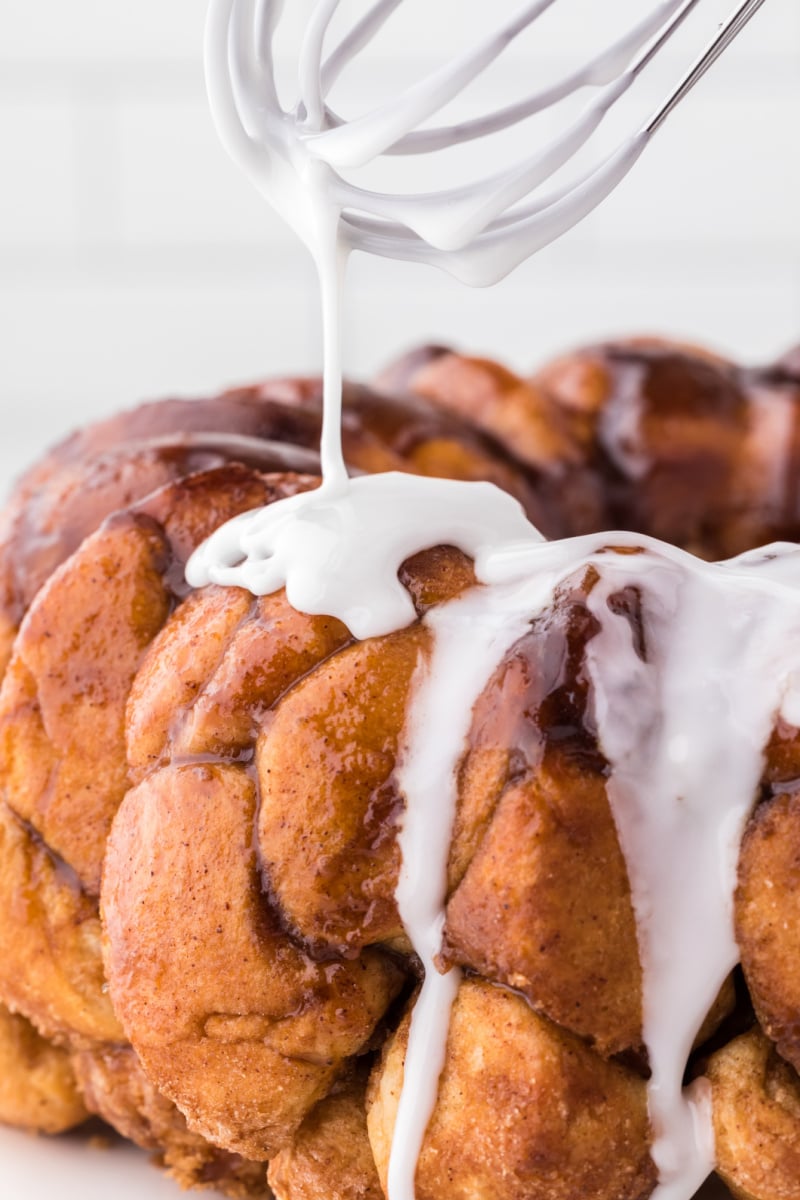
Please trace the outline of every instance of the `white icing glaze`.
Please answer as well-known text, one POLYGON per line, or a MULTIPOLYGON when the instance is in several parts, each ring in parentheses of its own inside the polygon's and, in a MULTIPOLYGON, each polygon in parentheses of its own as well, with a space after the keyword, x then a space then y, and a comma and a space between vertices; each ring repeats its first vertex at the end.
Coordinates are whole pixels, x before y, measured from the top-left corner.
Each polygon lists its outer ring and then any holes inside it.
MULTIPOLYGON (((239 584, 260 594, 284 585, 295 608, 338 616, 360 637, 387 632, 414 619, 413 606, 395 577, 404 558, 434 543, 453 543, 474 557, 483 586, 425 617, 435 636, 431 661, 420 672, 398 777, 408 803, 401 836, 403 859, 398 901, 404 925, 427 974, 413 1017, 390 1167, 390 1200, 413 1200, 417 1156, 435 1098, 458 973, 440 976, 435 966, 444 920, 447 857, 455 802, 455 774, 476 697, 509 647, 570 572, 592 563, 601 577, 588 600, 601 625, 587 652, 602 747, 613 768, 609 795, 628 867, 644 974, 644 1035, 653 1070, 649 1099, 659 1173, 658 1200, 687 1200, 713 1164, 709 1111, 701 1090, 681 1091, 684 1064, 699 1025, 736 956, 730 910, 739 837, 758 782, 763 744, 781 702, 788 720, 800 718, 800 664, 786 659, 786 645, 800 644, 798 555, 794 548, 712 567, 661 544, 624 534, 545 545, 515 503, 486 485, 449 483, 396 475, 347 480, 339 432, 341 393, 340 317, 343 268, 350 249, 438 265, 473 285, 493 282, 590 213, 628 171, 661 121, 714 59, 706 54, 649 122, 583 177, 546 195, 532 194, 575 153, 697 0, 662 0, 622 39, 556 86, 461 126, 419 130, 554 2, 530 1, 499 32, 376 111, 346 124, 326 106, 325 91, 398 6, 399 0, 378 0, 324 62, 323 44, 339 0, 319 0, 307 26, 299 73, 301 103, 294 113, 281 109, 274 81, 272 42, 283 0, 212 0, 206 40, 207 79, 214 117, 224 145, 314 254, 320 278, 325 336, 325 402, 322 487, 225 526, 192 557, 186 576, 195 587, 210 581, 239 584), (601 90, 574 124, 549 147, 487 179, 441 192, 411 196, 379 194, 352 185, 340 173, 384 153, 419 153, 495 132, 587 85, 601 90), (608 609, 608 596, 624 585, 642 589, 651 657, 638 659, 626 619, 608 609), (611 544, 645 548, 639 555, 602 553, 611 544)), ((729 25, 738 31, 762 0, 746 0, 729 25)))
POLYGON ((447 865, 457 798, 455 767, 468 734, 472 708, 497 661, 524 630, 526 620, 487 610, 482 588, 430 612, 425 622, 434 635, 432 661, 421 664, 413 689, 413 703, 398 764, 397 785, 408 801, 399 837, 403 862, 396 894, 400 916, 425 969, 424 981, 413 1013, 403 1084, 395 1126, 389 1170, 389 1192, 393 1200, 413 1197, 416 1165, 428 1121, 435 1105, 439 1076, 444 1065, 450 1009, 458 990, 461 973, 456 967, 441 975, 435 963, 441 949, 447 890, 447 865), (476 636, 465 653, 464 631, 476 636))
POLYGON ((519 538, 539 538, 517 501, 488 483, 468 483, 388 473, 354 478, 344 493, 331 496, 325 487, 241 516, 221 527, 198 550, 187 567, 187 581, 196 588, 211 582, 241 586, 259 596, 286 586, 288 599, 295 608, 308 613, 339 615, 359 639, 388 633, 415 620, 411 598, 396 576, 402 562, 417 551, 441 544, 456 545, 480 559, 499 543, 519 538))
MULTIPOLYGON (((590 608, 601 621, 601 632, 588 646, 601 746, 613 765, 609 795, 630 877, 643 967, 644 1040, 650 1057, 649 1109, 655 1137, 652 1153, 659 1170, 659 1198, 677 1200, 692 1194, 714 1166, 714 1153, 707 1094, 701 1086, 682 1093, 682 1074, 695 1037, 722 984, 739 959, 733 928, 733 898, 741 834, 755 798, 762 770, 762 754, 787 687, 787 646, 800 646, 800 607, 796 591, 775 583, 769 559, 739 574, 740 565, 707 566, 696 560, 689 565, 660 550, 630 567, 628 559, 615 559, 603 565, 600 585, 591 593, 590 608), (638 658, 627 619, 609 612, 607 600, 620 583, 643 588, 648 664, 638 658)), ((792 589, 800 587, 800 558, 791 560, 792 589)))

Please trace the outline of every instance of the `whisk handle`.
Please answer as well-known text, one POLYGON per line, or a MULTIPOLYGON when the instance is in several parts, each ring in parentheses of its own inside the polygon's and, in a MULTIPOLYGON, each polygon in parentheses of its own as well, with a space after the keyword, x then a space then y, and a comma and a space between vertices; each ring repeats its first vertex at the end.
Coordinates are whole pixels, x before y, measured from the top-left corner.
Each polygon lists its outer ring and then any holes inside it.
POLYGON ((765 0, 744 0, 727 21, 723 23, 713 40, 693 64, 674 90, 652 116, 645 127, 646 134, 652 134, 702 77, 710 67, 732 42, 762 5, 765 0))

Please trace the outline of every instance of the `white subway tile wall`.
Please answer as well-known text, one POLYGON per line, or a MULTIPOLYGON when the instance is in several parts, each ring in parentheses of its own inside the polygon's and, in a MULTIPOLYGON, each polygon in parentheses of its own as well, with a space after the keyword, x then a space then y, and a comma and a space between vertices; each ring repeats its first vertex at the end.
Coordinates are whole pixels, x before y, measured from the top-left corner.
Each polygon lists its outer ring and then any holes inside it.
MULTIPOLYGON (((203 0, 37 0, 0 0, 0 490, 44 445, 87 419, 156 395, 201 393, 266 374, 316 370, 321 358, 315 277, 306 254, 225 155, 215 136, 205 100, 202 61, 203 0)), ((431 270, 360 258, 349 269, 346 361, 351 374, 367 375, 395 353, 420 340, 446 341, 502 358, 525 370, 570 344, 607 335, 649 330, 696 340, 751 361, 773 355, 800 339, 800 7, 797 0, 769 0, 737 43, 668 122, 624 185, 594 215, 495 289, 474 292, 431 270)), ((337 94, 337 104, 353 113, 438 60, 450 47, 466 45, 488 9, 478 0, 408 0, 402 14, 337 94)), ((526 40, 474 94, 477 107, 492 100, 499 81, 513 94, 589 55, 608 39, 611 20, 619 27, 642 11, 641 0, 558 1, 539 36, 526 40)), ((701 0, 698 11, 641 85, 628 108, 611 119, 605 144, 657 101, 732 7, 734 0, 701 0)), ((300 30, 312 0, 289 0, 291 22, 300 30)), ((409 186, 425 187, 424 170, 407 162, 409 186)), ((490 13, 513 12, 520 0, 497 0, 490 13)), ((494 161, 495 149, 479 146, 482 164, 494 161)), ((519 131, 517 153, 527 145, 528 131, 519 131)), ((363 10, 364 0, 351 0, 349 14, 363 10)))

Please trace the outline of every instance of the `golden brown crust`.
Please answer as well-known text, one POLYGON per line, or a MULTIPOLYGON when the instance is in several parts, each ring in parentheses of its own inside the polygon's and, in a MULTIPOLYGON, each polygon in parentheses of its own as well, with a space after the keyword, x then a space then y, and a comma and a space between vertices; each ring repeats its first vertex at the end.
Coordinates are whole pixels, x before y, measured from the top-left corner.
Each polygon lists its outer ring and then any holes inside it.
POLYGON ((384 1195, 375 1165, 367 1131, 364 1082, 359 1076, 340 1090, 336 1090, 309 1113, 290 1144, 270 1161, 268 1179, 277 1200, 384 1200, 384 1195))
POLYGON ((739 881, 736 897, 736 931, 745 975, 759 1021, 766 1034, 776 1043, 779 1053, 796 1067, 800 1068, 800 928, 800 793, 776 795, 757 809, 745 832, 739 862, 739 881))
POLYGON ((239 589, 208 588, 189 595, 162 631, 154 638, 143 659, 127 700, 125 730, 128 770, 131 783, 137 783, 159 764, 170 744, 175 728, 188 705, 197 698, 207 679, 217 669, 232 637, 253 608, 253 598, 239 589))
POLYGON ((269 478, 240 467, 225 467, 168 486, 129 513, 114 515, 51 579, 39 593, 19 635, 0 695, 0 785, 12 816, 4 814, 0 846, 0 884, 6 891, 8 915, 1 934, 7 954, 0 966, 0 997, 33 1019, 43 1032, 80 1039, 117 1040, 121 1034, 104 992, 96 897, 111 819, 128 786, 125 744, 125 709, 133 678, 150 642, 178 600, 172 588, 182 587, 183 565, 192 549, 223 520, 281 494, 290 494, 316 481, 288 476, 269 478), (32 877, 41 891, 32 894, 32 877))
POLYGON ((641 337, 584 348, 552 362, 539 371, 533 381, 562 408, 599 477, 608 527, 631 529, 680 545, 706 558, 721 559, 774 540, 796 540, 799 535, 795 496, 800 465, 800 383, 782 368, 744 369, 700 348, 641 337))
POLYGON ((739 1200, 797 1200, 800 1195, 800 1080, 794 1070, 778 1056, 768 1040, 757 1027, 727 1045, 711 1057, 705 1072, 712 1085, 713 1114, 718 1172, 739 1200))
POLYGON ((11 657, 14 639, 17 631, 16 626, 6 613, 0 612, 0 681, 4 675, 11 657))
POLYGON ((548 393, 494 361, 446 352, 423 362, 406 382, 410 389, 474 423, 500 441, 525 462, 544 470, 561 469, 579 461, 579 451, 563 413, 548 393))
POLYGON ((0 1122, 30 1130, 53 1134, 61 1133, 82 1123, 88 1115, 81 1093, 78 1088, 68 1053, 42 1038, 27 1020, 0 1006, 0 1122))
POLYGON ((627 874, 602 779, 576 771, 569 763, 554 758, 528 780, 507 785, 486 835, 447 908, 446 946, 448 959, 466 965, 485 978, 504 983, 524 994, 537 1011, 590 1040, 605 1056, 641 1046, 641 974, 627 874))
POLYGON ((494 361, 464 356, 443 348, 434 347, 413 351, 388 367, 378 379, 381 384, 396 391, 431 401, 442 409, 475 423, 530 470, 537 503, 524 503, 532 522, 549 538, 568 536, 609 527, 603 480, 590 453, 557 396, 553 396, 535 380, 527 381, 494 361))
MULTIPOLYGON (((590 1039, 607 1055, 639 1046, 641 1039, 641 972, 627 875, 605 789, 605 763, 594 739, 588 689, 568 687, 594 631, 580 587, 566 594, 509 654, 477 704, 467 754, 461 766, 458 809, 451 854, 447 933, 447 957, 524 992, 535 1006, 556 1021, 590 1039), (549 741, 548 720, 558 729, 558 743, 549 741), (565 694, 578 701, 572 712, 565 711, 565 694)), ((256 754, 261 790, 260 845, 270 887, 292 929, 317 947, 356 949, 380 940, 407 949, 393 898, 399 864, 395 833, 403 802, 394 782, 394 769, 413 679, 427 652, 427 635, 417 626, 386 638, 357 644, 334 655, 287 693, 264 723, 256 754)))
POLYGON ((124 733, 125 708, 131 683, 146 648, 180 598, 183 564, 192 548, 224 518, 315 482, 287 476, 271 481, 243 468, 229 467, 173 484, 127 514, 117 515, 88 540, 39 593, 18 638, 0 698, 0 774, 6 799, 0 812, 0 889, 5 911, 0 933, 0 994, 28 1016, 45 1033, 74 1048, 100 1053, 105 1043, 125 1041, 106 989, 100 951, 100 923, 95 899, 110 821, 128 783, 124 733))
POLYGON ((247 1160, 217 1148, 189 1130, 181 1112, 152 1086, 131 1047, 109 1045, 101 1049, 81 1052, 73 1057, 74 1068, 89 1110, 102 1118, 120 1133, 144 1149, 156 1152, 171 1176, 184 1188, 212 1188, 234 1198, 269 1198, 270 1194, 266 1182, 266 1164, 247 1160))
POLYGON ((327 1093, 346 1059, 366 1045, 403 978, 390 960, 374 951, 355 960, 314 963, 283 934, 262 893, 253 836, 256 792, 244 768, 231 765, 173 767, 154 773, 128 794, 116 818, 109 843, 102 904, 107 934, 107 968, 115 1007, 151 1079, 183 1110, 191 1126, 222 1147, 255 1158, 267 1157, 287 1142, 314 1103, 327 1093))
POLYGON ((129 508, 151 493, 188 475, 238 461, 263 471, 308 470, 316 472, 315 455, 307 453, 308 463, 292 464, 291 452, 258 440, 224 434, 191 434, 176 430, 166 438, 146 437, 139 441, 126 437, 124 420, 119 422, 114 436, 123 440, 107 444, 90 429, 70 452, 65 445, 53 451, 19 483, 11 499, 0 534, 0 621, 16 628, 41 587, 50 576, 111 513, 129 508))
POLYGON ((104 847, 113 815, 128 785, 124 746, 124 713, 127 696, 146 646, 167 618, 172 603, 164 578, 169 552, 160 529, 131 516, 117 519, 93 536, 89 549, 51 579, 18 637, 0 695, 0 783, 14 811, 37 830, 47 845, 75 870, 87 891, 97 896, 104 847))
POLYGON ((265 725, 258 742, 256 762, 260 785, 259 845, 270 886, 291 927, 312 944, 356 951, 364 946, 401 937, 402 929, 394 897, 399 865, 396 834, 403 801, 393 778, 412 679, 424 659, 429 638, 418 625, 386 638, 357 643, 338 654, 285 696, 265 725))
MULTIPOLYGON (((451 1018, 445 1066, 440 1080, 437 1103, 427 1129, 416 1173, 416 1200, 546 1200, 572 1200, 589 1195, 600 1200, 645 1200, 655 1184, 655 1171, 650 1156, 644 1081, 595 1055, 583 1042, 535 1014, 522 998, 484 982, 469 980, 462 982, 451 1018)), ((387 1045, 371 1081, 367 1124, 379 1175, 386 1191, 389 1150, 401 1084, 408 1029, 407 1019, 387 1045)))
POLYGON ((165 755, 211 754, 230 757, 253 746, 262 720, 270 708, 293 683, 352 639, 341 622, 325 617, 309 617, 292 609, 283 592, 256 599, 239 589, 211 587, 190 596, 149 648, 130 694, 127 716, 128 759, 133 781, 138 781, 165 755))
MULTIPOLYGON (((419 623, 391 636, 354 644, 336 624, 288 613, 282 594, 266 602, 211 588, 174 614, 144 660, 128 710, 132 752, 142 782, 126 798, 116 817, 106 867, 104 898, 109 973, 115 1005, 150 1076, 186 1112, 192 1126, 231 1149, 259 1156, 290 1144, 307 1113, 328 1093, 351 1055, 366 1047, 401 979, 384 991, 335 1067, 316 1074, 295 1015, 308 1006, 289 987, 318 958, 313 970, 357 964, 366 947, 383 944, 409 954, 393 899, 398 866, 396 825, 403 803, 393 779, 413 681, 428 651, 428 634, 419 623), (289 1040, 273 1055, 276 1024, 289 1040), (216 957, 220 930, 228 947, 225 961, 216 957), (205 646, 196 645, 202 628, 211 631, 205 646), (283 990, 275 992, 276 956, 283 990), (275 640, 262 640, 265 621, 275 640)), ((641 1040, 641 977, 627 876, 605 790, 607 765, 598 747, 584 657, 598 626, 586 603, 596 577, 590 572, 569 582, 510 653, 476 707, 460 782, 448 909, 448 957, 525 993, 535 1009, 594 1043, 603 1056, 638 1048, 641 1040)), ((440 550, 405 565, 403 573, 420 608, 457 593, 471 578, 457 552, 440 550)))
POLYGON ((73 872, 49 851, 38 836, 0 801, 0 903, 4 917, 0 923, 0 997, 14 1009, 24 1013, 45 1036, 82 1045, 97 1041, 121 1039, 123 1035, 105 990, 100 950, 101 929, 95 900, 84 892, 73 872))

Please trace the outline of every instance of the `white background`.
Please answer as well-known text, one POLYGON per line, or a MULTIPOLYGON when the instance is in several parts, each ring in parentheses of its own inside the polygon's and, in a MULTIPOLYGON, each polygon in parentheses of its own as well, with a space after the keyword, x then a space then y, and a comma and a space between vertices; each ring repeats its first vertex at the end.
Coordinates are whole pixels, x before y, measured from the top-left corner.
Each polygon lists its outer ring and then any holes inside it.
MULTIPOLYGON (((321 361, 315 283, 305 253, 225 156, 214 135, 205 100, 201 56, 204 3, 195 0, 0 0, 0 488, 45 443, 91 415, 165 393, 191 394, 273 373, 314 370, 321 361)), ((667 124, 619 191, 584 224, 490 292, 470 292, 437 272, 360 259, 350 269, 347 363, 350 374, 367 374, 388 357, 418 340, 444 340, 530 368, 558 348, 606 334, 653 331, 699 340, 748 359, 770 356, 800 337, 800 5, 797 0, 768 0, 742 38, 667 124)), ((455 15, 465 45, 470 14, 515 10, 517 3, 499 0, 488 11, 481 0, 408 0, 409 21, 379 46, 360 78, 383 83, 432 65, 458 40, 448 22, 455 15)), ((578 18, 559 0, 547 39, 513 53, 503 71, 512 92, 520 95, 543 68, 558 71, 607 39, 608 16, 641 12, 641 0, 589 1, 578 18)), ((734 0, 700 0, 701 14, 657 65, 642 102, 655 101, 734 0)), ((291 15, 301 21, 309 0, 289 0, 291 15)))

